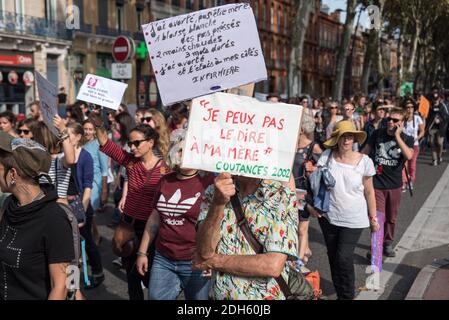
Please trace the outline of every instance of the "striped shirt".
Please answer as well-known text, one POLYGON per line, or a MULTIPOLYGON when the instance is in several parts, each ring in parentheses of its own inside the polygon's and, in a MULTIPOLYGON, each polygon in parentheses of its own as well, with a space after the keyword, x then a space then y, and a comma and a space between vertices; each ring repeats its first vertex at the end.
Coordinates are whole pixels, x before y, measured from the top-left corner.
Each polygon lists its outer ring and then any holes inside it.
MULTIPOLYGON (((51 165, 48 174, 52 180, 52 184, 57 188, 58 196, 60 198, 67 198, 67 193, 69 185, 71 173, 71 168, 65 168, 63 164, 64 153, 60 153, 56 158, 51 160, 51 165), (56 176, 57 173, 57 178, 56 176)), ((46 178, 42 177, 39 182, 42 184, 48 183, 46 178)))
POLYGON ((119 164, 125 167, 128 178, 128 192, 124 210, 125 214, 139 220, 147 220, 152 212, 155 193, 157 185, 162 176, 169 172, 169 169, 163 160, 160 161, 155 168, 148 170, 146 169, 140 159, 137 158, 132 154, 125 151, 116 144, 109 140, 100 150, 119 164))

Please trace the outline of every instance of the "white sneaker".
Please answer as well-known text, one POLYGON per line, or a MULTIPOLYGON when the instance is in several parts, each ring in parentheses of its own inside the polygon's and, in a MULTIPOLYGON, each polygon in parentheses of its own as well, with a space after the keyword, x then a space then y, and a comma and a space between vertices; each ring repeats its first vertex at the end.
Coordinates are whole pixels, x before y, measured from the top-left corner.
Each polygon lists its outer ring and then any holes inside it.
POLYGON ((437 160, 433 160, 433 166, 437 166, 438 165, 438 161, 437 160))
POLYGON ((122 261, 122 260, 119 256, 119 258, 113 260, 112 263, 115 266, 120 269, 121 268, 123 268, 122 261))

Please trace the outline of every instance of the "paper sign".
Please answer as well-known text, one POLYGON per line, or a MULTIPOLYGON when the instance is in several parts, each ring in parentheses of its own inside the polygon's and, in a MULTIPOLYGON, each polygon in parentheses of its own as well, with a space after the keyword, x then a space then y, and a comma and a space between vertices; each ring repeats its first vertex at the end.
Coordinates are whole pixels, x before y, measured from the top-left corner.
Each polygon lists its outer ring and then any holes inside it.
POLYGON ((54 135, 59 136, 59 132, 53 123, 54 116, 58 113, 57 108, 58 96, 58 91, 55 85, 51 83, 46 79, 38 72, 36 70, 36 81, 39 95, 40 105, 40 109, 42 113, 43 120, 46 125, 49 129, 54 135))
POLYGON ((130 63, 112 63, 111 66, 111 72, 112 78, 117 79, 131 79, 132 77, 132 64, 130 63))
POLYGON ((428 116, 430 111, 430 103, 428 99, 427 99, 423 96, 421 96, 419 102, 419 106, 418 110, 421 116, 425 119, 427 119, 428 116))
POLYGON ((376 270, 376 272, 381 272, 382 270, 383 243, 384 237, 384 225, 385 217, 384 213, 377 211, 376 214, 378 222, 380 229, 376 232, 372 233, 371 240, 371 248, 372 252, 371 259, 371 265, 373 270, 376 270))
POLYGON ((146 42, 163 104, 167 105, 216 92, 267 79, 267 72, 258 34, 255 18, 249 3, 242 4, 231 4, 195 12, 153 22, 142 26, 146 42))
POLYGON ((88 74, 85 79, 81 87, 76 100, 79 100, 91 103, 112 109, 117 110, 122 100, 125 91, 128 86, 127 84, 98 76, 90 74, 88 74))
POLYGON ((253 98, 224 93, 217 93, 210 95, 193 99, 182 163, 183 168, 197 169, 214 172, 228 172, 232 174, 258 178, 285 181, 289 180, 293 163, 300 126, 302 111, 302 107, 280 103, 276 104, 261 102, 253 98))

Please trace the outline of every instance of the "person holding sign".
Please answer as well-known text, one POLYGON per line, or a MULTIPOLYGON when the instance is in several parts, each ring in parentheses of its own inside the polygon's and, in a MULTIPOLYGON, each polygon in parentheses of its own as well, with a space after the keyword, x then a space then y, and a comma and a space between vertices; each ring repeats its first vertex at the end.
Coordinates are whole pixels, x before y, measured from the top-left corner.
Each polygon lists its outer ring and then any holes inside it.
MULTIPOLYGON (((97 117, 91 120, 95 127, 96 133, 100 146, 100 150, 119 164, 125 167, 128 178, 128 190, 122 218, 122 222, 132 225, 136 236, 140 243, 146 223, 152 212, 156 187, 162 176, 166 174, 169 170, 165 162, 153 153, 153 147, 159 144, 159 137, 156 131, 148 125, 140 125, 131 130, 128 143, 131 152, 127 152, 119 146, 108 139, 107 133, 101 119, 97 117)), ((122 262, 126 269, 128 281, 128 293, 131 300, 143 300, 143 293, 141 285, 142 278, 135 269, 135 264, 137 257, 135 250, 131 250, 131 254, 127 256, 122 256, 122 262)))
POLYGON ((193 266, 197 270, 213 270, 213 295, 216 300, 284 300, 285 296, 275 278, 281 275, 287 281, 287 259, 297 260, 298 232, 298 213, 294 193, 280 182, 238 176, 234 181, 229 173, 222 173, 215 178, 214 185, 210 186, 205 192, 198 221, 197 246, 193 266), (256 254, 246 240, 238 224, 235 212, 230 200, 237 192, 246 220, 251 230, 259 242, 264 244, 265 250, 264 254, 256 254))
MULTIPOLYGON (((76 164, 75 150, 74 146, 70 142, 68 130, 63 119, 59 115, 55 115, 53 121, 54 126, 59 131, 59 135, 57 138, 43 122, 39 122, 33 131, 34 140, 44 146, 51 155, 51 165, 48 173, 52 180, 52 181, 56 188, 59 197, 58 201, 69 205, 67 198, 67 194, 71 173, 71 167, 76 164)), ((45 179, 41 182, 46 183, 45 179)))

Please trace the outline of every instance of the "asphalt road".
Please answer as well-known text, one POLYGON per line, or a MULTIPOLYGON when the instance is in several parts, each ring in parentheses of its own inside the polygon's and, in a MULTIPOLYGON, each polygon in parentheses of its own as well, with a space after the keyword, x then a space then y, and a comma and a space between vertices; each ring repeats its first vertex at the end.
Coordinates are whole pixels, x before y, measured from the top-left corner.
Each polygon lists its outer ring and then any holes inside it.
MULTIPOLYGON (((445 154, 445 162, 436 168, 430 165, 430 156, 427 152, 418 158, 417 175, 414 196, 410 197, 409 193, 404 193, 399 211, 395 237, 395 243, 397 243, 436 184, 447 166, 449 154, 445 154)), ((103 213, 98 213, 96 219, 103 238, 100 248, 105 270, 106 279, 104 283, 94 290, 83 291, 89 300, 108 300, 127 299, 127 292, 126 277, 124 271, 116 268, 112 263, 114 256, 111 249, 111 240, 114 230, 106 226, 111 220, 112 206, 103 213)), ((447 247, 436 249, 423 254, 407 256, 404 265, 399 266, 381 299, 404 299, 415 278, 422 267, 429 263, 441 253, 447 252, 447 247)), ((321 277, 321 286, 325 297, 331 300, 337 298, 331 281, 330 272, 324 241, 320 228, 316 219, 312 218, 309 231, 310 247, 313 253, 307 267, 312 270, 319 270, 321 277)), ((354 257, 356 274, 356 289, 363 290, 367 276, 366 271, 369 266, 369 262, 366 258, 366 254, 370 248, 370 233, 367 228, 363 233, 357 246, 354 257)))

